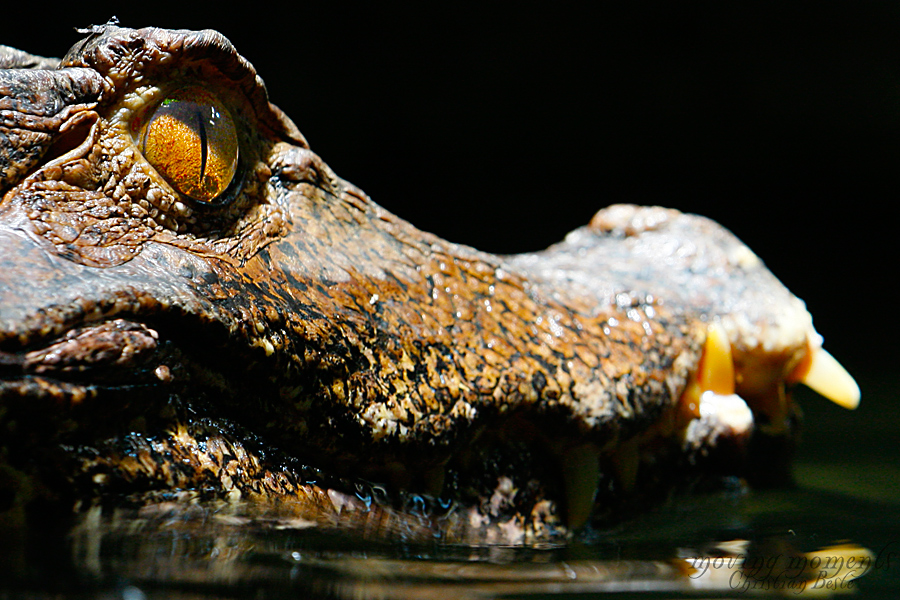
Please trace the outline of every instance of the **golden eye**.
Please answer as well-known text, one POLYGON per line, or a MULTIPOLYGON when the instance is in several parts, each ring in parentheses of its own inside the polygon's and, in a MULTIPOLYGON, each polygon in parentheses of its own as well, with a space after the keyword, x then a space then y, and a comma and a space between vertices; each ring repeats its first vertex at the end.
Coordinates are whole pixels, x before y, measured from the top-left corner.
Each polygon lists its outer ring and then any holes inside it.
POLYGON ((141 150, 147 160, 177 191, 199 202, 210 203, 226 190, 234 176, 238 162, 238 138, 233 119, 225 107, 211 94, 202 88, 190 87, 178 91, 166 98, 159 106, 146 123, 140 141, 141 150))

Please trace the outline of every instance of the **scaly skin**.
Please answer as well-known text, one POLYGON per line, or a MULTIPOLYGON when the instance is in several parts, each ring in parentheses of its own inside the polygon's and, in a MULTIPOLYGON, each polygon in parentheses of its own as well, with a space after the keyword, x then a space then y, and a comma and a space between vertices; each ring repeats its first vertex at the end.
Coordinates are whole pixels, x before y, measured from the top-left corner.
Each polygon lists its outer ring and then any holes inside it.
POLYGON ((451 539, 518 541, 546 537, 584 520, 568 494, 574 480, 600 486, 594 513, 600 518, 634 496, 652 496, 697 473, 743 474, 747 437, 680 401, 698 365, 709 322, 722 323, 735 355, 737 391, 751 407, 762 438, 790 441, 796 425, 785 381, 816 337, 803 307, 733 235, 706 219, 659 208, 611 207, 546 252, 505 257, 482 253, 421 232, 373 203, 361 190, 338 178, 310 148, 291 121, 268 101, 262 80, 218 33, 97 27, 51 71, 46 60, 0 50, 0 74, 0 485, 11 499, 0 509, 20 520, 34 503, 149 502, 186 490, 194 497, 288 503, 297 513, 320 522, 365 521, 368 532, 382 536, 409 521, 451 539), (241 157, 236 179, 221 198, 208 206, 179 194, 143 157, 136 137, 148 117, 168 94, 195 84, 217 97, 236 119, 241 157), (423 523, 406 508, 416 493, 461 509, 423 523), (388 498, 362 510, 351 492, 383 488, 388 498))

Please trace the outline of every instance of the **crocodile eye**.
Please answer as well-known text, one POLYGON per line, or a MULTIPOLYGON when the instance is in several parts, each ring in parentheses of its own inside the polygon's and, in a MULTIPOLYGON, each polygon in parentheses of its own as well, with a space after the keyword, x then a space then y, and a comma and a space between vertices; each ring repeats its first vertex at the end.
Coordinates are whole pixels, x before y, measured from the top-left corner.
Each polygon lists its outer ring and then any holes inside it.
POLYGON ((150 164, 179 192, 200 203, 211 203, 227 189, 234 176, 238 162, 238 138, 234 122, 228 110, 211 94, 202 88, 190 87, 180 90, 167 97, 157 108, 147 121, 140 138, 141 151, 150 164))

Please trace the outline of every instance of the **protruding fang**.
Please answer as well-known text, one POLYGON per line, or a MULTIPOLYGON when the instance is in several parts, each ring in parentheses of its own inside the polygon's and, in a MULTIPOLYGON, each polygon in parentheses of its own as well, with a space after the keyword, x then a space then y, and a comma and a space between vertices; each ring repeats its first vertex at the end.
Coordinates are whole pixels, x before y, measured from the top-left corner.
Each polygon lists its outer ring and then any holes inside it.
POLYGON ((821 347, 816 346, 811 348, 811 358, 805 374, 799 374, 798 380, 829 400, 847 409, 854 409, 858 406, 861 394, 858 386, 854 379, 840 364, 833 356, 821 347))
POLYGON ((700 388, 703 392, 710 391, 725 396, 735 393, 735 380, 734 367, 730 341, 724 327, 716 321, 708 326, 707 338, 704 347, 704 351, 698 376, 700 388))
POLYGON ((638 438, 633 438, 619 444, 616 451, 613 461, 613 466, 619 483, 623 491, 630 492, 634 489, 640 464, 640 456, 638 438))
POLYGON ((735 393, 735 373, 730 341, 724 327, 717 321, 708 326, 703 352, 697 372, 692 375, 685 390, 682 394, 679 404, 679 410, 682 420, 686 422, 700 417, 700 398, 706 392, 712 392, 719 395, 726 396, 735 393))
POLYGON ((566 450, 561 457, 561 469, 564 481, 567 508, 566 512, 569 529, 575 529, 586 523, 591 514, 599 483, 599 449, 593 444, 588 443, 566 450))

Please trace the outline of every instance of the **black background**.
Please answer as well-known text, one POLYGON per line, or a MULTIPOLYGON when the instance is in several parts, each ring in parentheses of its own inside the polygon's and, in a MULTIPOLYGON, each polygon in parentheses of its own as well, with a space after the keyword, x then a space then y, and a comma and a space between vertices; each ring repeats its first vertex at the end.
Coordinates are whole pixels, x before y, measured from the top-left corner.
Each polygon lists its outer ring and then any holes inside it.
POLYGON ((828 348, 853 370, 894 370, 898 328, 895 253, 900 127, 900 6, 896 3, 837 2, 719 3, 624 3, 620 6, 528 2, 438 5, 373 3, 321 5, 250 0, 236 9, 217 4, 74 3, 64 12, 26 6, 2 7, 1 41, 39 54, 60 55, 82 36, 73 30, 117 16, 124 27, 214 28, 224 32, 265 78, 272 100, 291 116, 314 148, 338 174, 363 188, 374 200, 419 227, 484 250, 510 252, 542 248, 588 220, 599 207, 616 202, 660 204, 710 216, 741 236, 795 293, 806 300, 828 348))

